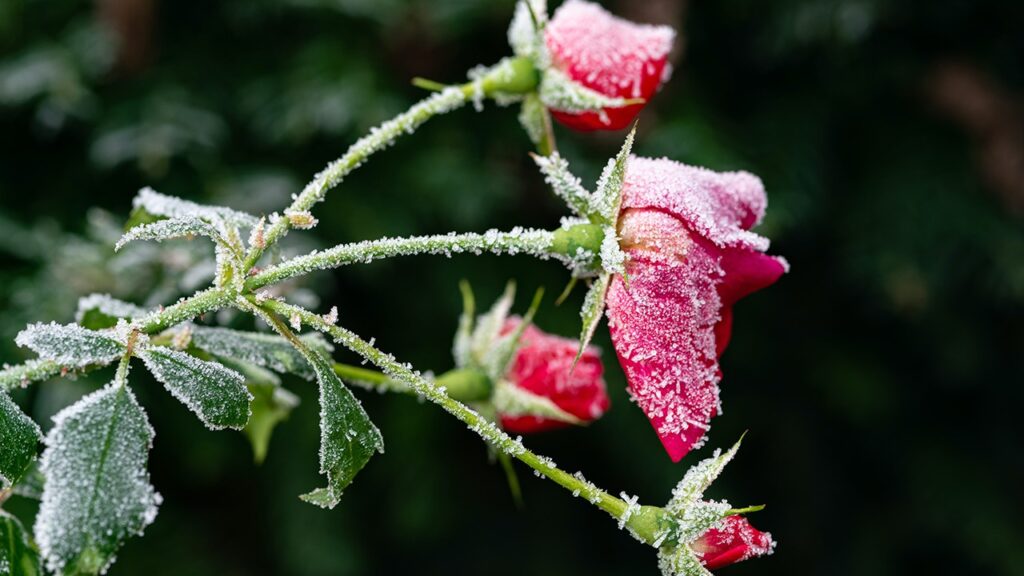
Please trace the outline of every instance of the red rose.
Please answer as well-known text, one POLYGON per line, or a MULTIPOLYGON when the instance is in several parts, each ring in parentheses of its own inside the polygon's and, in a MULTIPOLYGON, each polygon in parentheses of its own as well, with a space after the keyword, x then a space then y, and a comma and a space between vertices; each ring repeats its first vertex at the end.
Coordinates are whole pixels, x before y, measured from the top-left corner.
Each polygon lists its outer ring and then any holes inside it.
POLYGON ((766 255, 768 240, 749 231, 763 216, 767 202, 761 180, 746 172, 719 173, 663 159, 657 160, 632 157, 627 166, 618 228, 621 246, 627 255, 628 284, 620 275, 613 278, 606 300, 611 336, 634 398, 649 418, 673 462, 681 459, 690 449, 702 444, 712 416, 720 412, 718 383, 721 377, 717 359, 726 347, 731 333, 733 304, 742 297, 774 283, 788 268, 784 259, 766 255))
POLYGON ((564 72, 571 80, 608 97, 645 100, 641 103, 595 111, 571 112, 552 110, 552 116, 570 128, 584 131, 599 130, 618 130, 627 127, 659 87, 666 75, 667 60, 675 35, 674 30, 667 26, 640 25, 615 17, 597 4, 578 0, 567 0, 556 12, 544 30, 544 40, 554 66, 564 72))
POLYGON ((772 554, 775 544, 770 533, 758 531, 744 517, 735 515, 724 519, 721 528, 712 528, 689 546, 696 552, 707 569, 712 570, 754 557, 772 554))
MULTIPOLYGON (((592 346, 586 349, 573 370, 572 365, 579 347, 578 341, 545 333, 532 325, 525 328, 520 341, 520 345, 509 367, 506 377, 512 384, 536 395, 549 399, 559 408, 584 422, 592 421, 600 417, 609 407, 609 401, 602 376, 603 366, 596 350, 592 346)), ((565 422, 543 417, 524 415, 511 416, 501 415, 501 426, 508 431, 518 433, 529 433, 567 426, 565 422)), ((517 317, 506 319, 501 335, 513 332, 522 320, 517 317)))

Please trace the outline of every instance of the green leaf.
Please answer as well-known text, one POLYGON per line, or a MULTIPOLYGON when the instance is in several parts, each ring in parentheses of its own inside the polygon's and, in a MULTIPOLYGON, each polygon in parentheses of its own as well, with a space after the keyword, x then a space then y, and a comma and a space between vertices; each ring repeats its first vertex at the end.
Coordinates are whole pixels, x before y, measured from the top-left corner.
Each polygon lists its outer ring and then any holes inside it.
POLYGON ((675 547, 658 549, 659 567, 663 576, 714 576, 711 572, 704 567, 695 552, 687 545, 683 544, 675 547))
MULTIPOLYGON (((191 345, 212 354, 244 361, 282 373, 291 373, 310 380, 316 376, 306 359, 286 339, 278 335, 235 330, 224 328, 192 326, 191 345)), ((333 347, 323 339, 321 335, 314 333, 300 338, 309 347, 326 352, 332 351, 333 347)))
POLYGON ((185 353, 167 348, 154 347, 142 351, 139 355, 149 370, 167 389, 171 394, 193 411, 208 428, 215 430, 229 428, 241 430, 247 423, 250 415, 249 404, 252 399, 242 375, 216 362, 202 360, 185 353))
POLYGON ((171 218, 199 218, 212 222, 223 223, 238 227, 252 227, 260 220, 252 215, 225 207, 204 205, 159 193, 147 187, 140 190, 133 202, 134 210, 142 210, 153 216, 171 218))
POLYGON ((636 132, 635 122, 616 157, 608 161, 597 184, 597 188, 593 197, 591 207, 592 213, 603 220, 607 225, 616 226, 621 205, 626 168, 636 132))
POLYGON ((304 501, 326 508, 333 508, 339 501, 343 491, 376 452, 383 453, 383 437, 371 421, 359 402, 334 372, 331 364, 321 352, 304 347, 301 350, 315 371, 320 388, 320 421, 321 435, 320 458, 320 472, 328 476, 328 486, 301 496, 304 501))
POLYGON ((249 439, 253 449, 254 461, 259 464, 263 462, 266 456, 273 431, 277 424, 287 419, 292 411, 299 403, 299 398, 287 390, 278 386, 262 384, 253 384, 249 383, 248 387, 254 398, 251 404, 252 413, 244 431, 249 439))
POLYGON ((23 477, 35 458, 38 443, 42 440, 42 434, 36 423, 26 416, 7 394, 0 390, 0 490, 6 489, 16 484, 23 477))
POLYGON ((586 295, 580 312, 582 323, 580 346, 575 359, 573 365, 580 359, 592 339, 604 313, 605 299, 610 282, 611 274, 603 274, 593 281, 586 295))
POLYGON ((92 330, 99 330, 114 327, 120 319, 131 320, 146 316, 150 311, 133 304, 116 299, 106 294, 92 294, 79 299, 75 320, 79 325, 92 330))
POLYGON ((36 576, 41 574, 38 555, 29 542, 27 534, 18 518, 0 509, 0 574, 7 576, 36 576))
POLYGON ((20 347, 27 347, 36 352, 42 358, 54 361, 64 367, 81 367, 91 364, 106 364, 119 357, 125 352, 125 346, 111 335, 91 330, 72 324, 67 325, 36 323, 28 326, 18 334, 15 341, 20 347))
POLYGON ((146 465, 154 434, 145 413, 125 383, 116 382, 86 396, 54 417, 55 425, 45 439, 46 447, 41 460, 41 469, 46 479, 41 503, 35 526, 35 535, 48 569, 53 572, 76 574, 100 574, 113 563, 115 554, 127 537, 140 535, 155 518, 161 499, 150 484, 146 465))

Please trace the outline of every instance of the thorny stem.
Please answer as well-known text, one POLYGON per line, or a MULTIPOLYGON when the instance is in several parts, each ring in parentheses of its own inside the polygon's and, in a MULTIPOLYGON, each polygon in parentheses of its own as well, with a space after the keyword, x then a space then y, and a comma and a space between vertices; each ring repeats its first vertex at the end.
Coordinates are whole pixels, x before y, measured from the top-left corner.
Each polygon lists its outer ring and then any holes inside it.
POLYGON ((485 97, 500 94, 522 94, 535 90, 540 76, 528 58, 506 58, 474 81, 458 87, 448 87, 418 102, 404 112, 374 128, 370 133, 351 145, 343 156, 327 165, 302 191, 285 211, 285 217, 275 219, 264 235, 264 242, 251 247, 244 261, 243 270, 248 271, 257 263, 265 251, 287 233, 292 224, 287 215, 307 212, 317 203, 323 200, 329 190, 339 184, 344 177, 357 168, 373 154, 387 147, 403 134, 409 134, 432 117, 453 111, 463 106, 469 101, 478 101, 485 97))
POLYGON ((493 253, 498 254, 512 254, 523 253, 542 258, 553 256, 551 249, 555 239, 555 233, 549 231, 517 228, 507 232, 490 231, 485 233, 450 234, 365 241, 339 245, 329 249, 297 257, 262 271, 246 281, 245 288, 250 291, 316 270, 331 269, 354 263, 366 263, 387 257, 421 254, 493 253))
POLYGON ((345 328, 328 323, 321 317, 302 308, 272 299, 257 304, 254 298, 249 301, 267 311, 298 321, 331 336, 337 342, 355 352, 379 368, 390 378, 406 384, 410 389, 456 417, 491 445, 528 465, 538 473, 562 486, 574 494, 583 497, 618 520, 642 541, 652 545, 665 532, 671 521, 664 509, 648 506, 638 506, 605 492, 578 474, 570 474, 558 468, 551 459, 537 454, 524 447, 520 439, 513 439, 495 424, 464 404, 450 397, 444 389, 413 370, 409 365, 400 363, 391 355, 384 353, 345 328))

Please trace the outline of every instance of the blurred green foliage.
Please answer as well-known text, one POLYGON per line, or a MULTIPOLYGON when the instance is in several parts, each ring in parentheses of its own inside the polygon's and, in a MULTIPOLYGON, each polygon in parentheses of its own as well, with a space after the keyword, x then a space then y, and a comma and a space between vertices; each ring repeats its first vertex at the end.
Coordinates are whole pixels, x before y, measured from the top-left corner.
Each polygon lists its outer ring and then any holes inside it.
MULTIPOLYGON (((641 117, 637 151, 721 169, 749 169, 764 178, 772 204, 762 230, 794 267, 779 284, 738 305, 733 343, 723 359, 725 414, 715 420, 710 444, 725 447, 749 429, 744 447, 713 493, 737 504, 768 503, 753 521, 781 541, 776 556, 725 569, 731 574, 1024 574, 1022 435, 1015 419, 1024 396, 1024 190, 1021 177, 1024 85, 1024 4, 998 1, 801 0, 633 3, 621 0, 609 6, 621 14, 664 21, 683 29, 674 77, 641 117)), ((466 69, 507 55, 504 34, 513 0, 229 0, 218 2, 7 0, 0 10, 0 359, 20 361, 12 336, 29 320, 71 320, 77 296, 99 290, 152 305, 170 302, 205 278, 181 272, 209 257, 204 245, 142 246, 115 257, 110 247, 139 187, 258 212, 280 209, 308 178, 371 126, 397 113, 421 96, 407 81, 417 75, 458 82, 466 69)), ((142 379, 135 385, 157 431, 151 469, 166 502, 144 538, 128 543, 111 574, 482 574, 655 574, 655 555, 553 485, 523 474, 526 508, 515 510, 503 477, 478 439, 440 411, 413 399, 360 393, 386 439, 388 451, 365 470, 332 513, 304 504, 296 497, 316 484, 316 395, 308 385, 292 382, 303 403, 274 435, 265 464, 256 467, 242 434, 209 433, 161 390, 142 379)), ((318 210, 321 223, 314 234, 292 233, 287 251, 377 237, 524 225, 553 227, 563 212, 526 156, 529 144, 508 108, 438 118, 352 175, 318 210)), ((446 370, 459 307, 456 281, 468 277, 483 300, 514 276, 526 295, 538 284, 556 294, 567 278, 560 266, 521 258, 417 257, 322 273, 309 286, 348 326, 421 369, 446 370)), ((629 401, 605 331, 601 331, 614 410, 593 426, 529 438, 530 445, 611 490, 639 494, 643 502, 663 503, 685 469, 669 462, 641 413, 629 401)), ((16 395, 40 422, 111 375, 44 383, 16 395)), ((624 135, 579 135, 558 131, 560 147, 590 182, 624 135)), ((579 289, 564 306, 543 305, 537 322, 545 329, 573 335, 582 294, 579 289)), ((31 518, 32 503, 15 497, 5 508, 31 518)))

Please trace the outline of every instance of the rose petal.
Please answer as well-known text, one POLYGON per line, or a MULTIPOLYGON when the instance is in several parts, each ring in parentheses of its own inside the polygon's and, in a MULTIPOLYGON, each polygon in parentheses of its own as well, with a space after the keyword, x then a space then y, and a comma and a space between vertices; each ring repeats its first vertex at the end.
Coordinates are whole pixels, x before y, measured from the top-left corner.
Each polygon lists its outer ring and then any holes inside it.
POLYGON ((712 570, 754 557, 772 554, 775 544, 770 533, 760 531, 753 527, 745 517, 735 515, 727 517, 719 528, 710 529, 699 539, 691 545, 707 569, 712 570))
MULTIPOLYGON (((650 99, 662 82, 675 34, 671 27, 637 24, 614 16, 597 4, 578 0, 568 0, 557 10, 545 29, 545 41, 554 64, 580 84, 610 97, 650 99)), ((598 112, 573 113, 552 111, 554 117, 569 127, 579 130, 616 130, 625 128, 642 109, 643 103, 619 108, 613 108, 598 112)))

